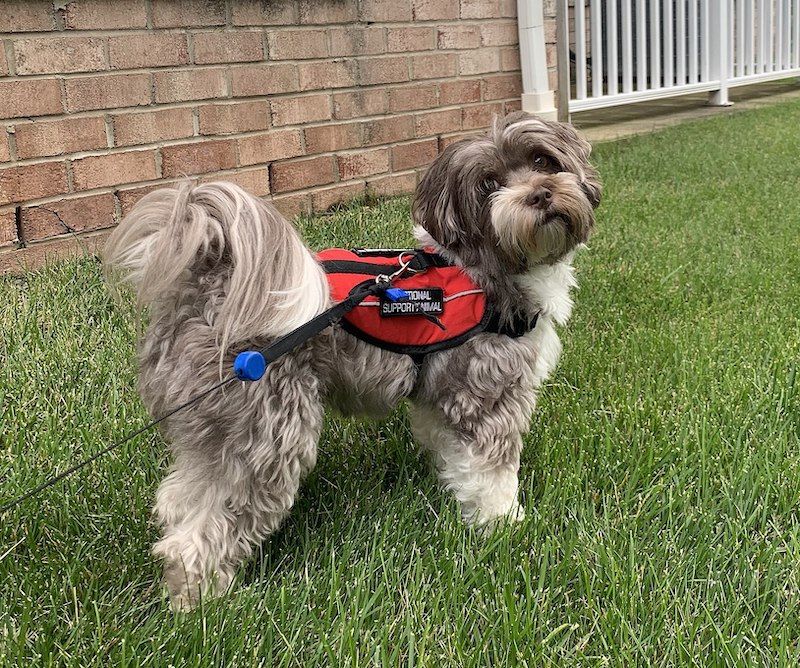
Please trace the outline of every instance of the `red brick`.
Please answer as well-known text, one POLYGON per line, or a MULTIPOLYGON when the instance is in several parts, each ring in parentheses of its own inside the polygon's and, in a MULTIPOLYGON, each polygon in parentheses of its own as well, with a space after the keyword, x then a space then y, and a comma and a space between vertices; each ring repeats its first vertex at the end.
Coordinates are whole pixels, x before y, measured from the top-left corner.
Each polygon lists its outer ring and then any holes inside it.
POLYGON ((447 146, 467 138, 472 138, 481 136, 484 133, 476 132, 463 132, 439 137, 439 152, 442 153, 447 146))
POLYGON ((413 17, 415 21, 449 19, 459 19, 459 0, 413 0, 413 17))
POLYGON ((354 60, 334 60, 329 62, 303 63, 297 65, 299 78, 300 90, 305 91, 355 86, 357 82, 356 77, 357 66, 354 60))
POLYGON ((372 57, 358 60, 358 80, 361 85, 372 85, 407 81, 409 80, 408 69, 408 58, 401 56, 393 56, 389 57, 372 57))
POLYGON ((155 153, 151 150, 135 151, 88 157, 72 161, 73 177, 73 182, 75 190, 84 190, 101 187, 152 180, 158 177, 155 160, 155 153))
POLYGON ((361 126, 358 122, 340 124, 320 126, 305 128, 304 133, 307 153, 312 154, 335 151, 361 146, 361 126))
POLYGON ((388 109, 385 89, 366 89, 364 90, 334 94, 333 99, 334 118, 341 120, 383 114, 388 109))
POLYGON ((150 75, 145 73, 137 73, 73 78, 65 80, 67 110, 71 112, 95 109, 107 109, 150 104, 151 92, 150 75))
POLYGON ((261 95, 268 95, 291 92, 298 90, 298 84, 297 69, 295 65, 285 64, 258 64, 260 65, 241 66, 231 68, 231 76, 232 92, 235 97, 261 95))
POLYGON ((444 133, 454 132, 461 129, 461 109, 451 109, 421 114, 416 117, 416 136, 422 137, 444 133))
POLYGON ((299 0, 300 24, 320 24, 353 23, 358 19, 357 4, 356 0, 299 0))
POLYGON ((377 178, 367 181, 367 193, 374 196, 392 196, 406 194, 413 192, 416 186, 416 174, 412 172, 405 174, 394 174, 377 178))
POLYGON ((289 25, 298 23, 297 10, 297 3, 290 0, 283 2, 272 0, 232 0, 232 23, 236 26, 256 26, 289 25))
POLYGON ((275 99, 271 103, 272 122, 274 126, 291 125, 331 119, 331 105, 330 96, 326 94, 319 94, 296 97, 275 99))
MULTIPOLYGON (((500 52, 501 64, 501 69, 504 71, 517 71, 521 68, 519 47, 508 47, 506 48, 502 48, 500 52)), ((552 85, 550 89, 555 90, 552 85)))
POLYGON ((12 244, 17 241, 16 216, 14 209, 8 209, 4 210, 0 210, 0 247, 4 247, 12 244))
POLYGON ((158 71, 154 73, 156 103, 164 103, 225 97, 227 92, 225 69, 187 69, 164 71, 158 71))
POLYGON ((38 74, 83 72, 105 70, 108 65, 105 50, 106 42, 105 38, 69 36, 70 37, 51 37, 20 39, 15 40, 13 44, 17 74, 38 74))
MULTIPOLYGON (((507 18, 517 18, 517 7, 516 0, 502 0, 502 8, 501 13, 502 17, 507 18)), ((555 15, 554 9, 552 15, 555 15)))
POLYGON ((88 233, 77 238, 72 235, 67 235, 45 242, 31 244, 26 247, 0 254, 0 273, 15 274, 23 274, 34 268, 69 257, 90 257, 97 254, 106 242, 109 235, 108 231, 88 233))
POLYGON ((301 135, 300 131, 296 129, 282 129, 263 134, 245 137, 238 139, 239 156, 241 165, 261 164, 281 159, 295 157, 303 154, 301 135))
POLYGON ((438 29, 438 49, 471 49, 479 47, 481 43, 481 36, 480 27, 477 25, 464 24, 464 25, 455 24, 438 29))
POLYGON ((517 97, 521 95, 521 77, 515 73, 510 75, 502 75, 487 77, 483 80, 484 100, 493 100, 517 97))
POLYGON ((195 33, 193 37, 194 62, 200 64, 229 63, 237 62, 260 61, 264 56, 261 32, 236 30, 237 31, 224 31, 195 33))
POLYGON ((10 157, 10 151, 8 142, 7 133, 5 129, 0 129, 0 163, 9 162, 11 158, 10 157))
POLYGON ((320 156, 288 162, 281 162, 271 165, 271 187, 273 192, 282 192, 303 189, 311 186, 327 184, 335 181, 335 162, 333 156, 320 156))
POLYGON ((112 69, 124 69, 171 66, 186 64, 189 62, 186 35, 160 32, 158 33, 138 33, 134 35, 113 36, 109 38, 109 45, 110 65, 112 69))
POLYGON ((105 0, 98 2, 76 0, 67 4, 64 13, 65 25, 67 29, 107 29, 146 28, 147 22, 146 0, 105 0))
POLYGON ((114 142, 116 146, 125 146, 145 144, 188 137, 193 136, 193 117, 191 108, 175 108, 151 111, 121 114, 113 116, 114 142))
POLYGON ((556 43, 557 39, 556 33, 557 29, 557 26, 555 18, 548 18, 544 20, 544 28, 545 44, 552 44, 556 43))
POLYGON ((53 2, 41 0, 18 0, 0 2, 0 32, 49 31, 54 29, 53 2))
POLYGON ((63 109, 59 82, 55 79, 39 79, 35 80, 0 81, 0 99, 3 103, 0 107, 0 117, 12 118, 37 116, 62 113, 63 109))
POLYGON ((426 165, 433 161, 438 155, 438 142, 436 138, 432 138, 405 144, 400 144, 392 147, 391 152, 391 167, 392 171, 401 171, 420 166, 426 165))
POLYGON ((316 190, 311 193, 312 197, 312 208, 314 212, 326 212, 333 208, 340 203, 347 202, 357 197, 362 197, 365 192, 365 181, 359 181, 359 182, 347 184, 338 184, 334 186, 316 190))
POLYGON ((66 166, 64 162, 46 162, 37 164, 12 167, 0 169, 0 206, 7 204, 16 204, 38 198, 66 193, 68 189, 66 166))
POLYGON ((430 50, 436 48, 436 36, 435 29, 431 27, 403 27, 393 28, 389 27, 387 31, 387 50, 390 52, 406 52, 430 50))
POLYGON ((51 121, 42 121, 16 125, 15 133, 17 152, 20 159, 58 155, 66 153, 103 148, 107 146, 105 123, 102 117, 91 118, 67 118, 51 121))
POLYGON ((503 113, 506 115, 513 112, 521 110, 521 99, 515 100, 510 100, 503 102, 503 113))
POLYGON ((461 4, 461 19, 496 18, 503 16, 503 7, 502 0, 460 0, 461 4))
POLYGON ((389 148, 380 148, 337 156, 338 169, 341 180, 349 180, 357 178, 387 172, 389 169, 389 148))
POLYGON ((6 56, 4 50, 0 49, 0 77, 8 75, 9 71, 7 63, 6 56))
POLYGON ((412 15, 411 0, 361 0, 361 20, 368 22, 403 22, 412 20, 412 15))
POLYGON ((272 203, 282 216, 288 219, 292 219, 300 215, 311 213, 311 199, 309 193, 295 194, 273 197, 272 203))
POLYGON ((495 72, 500 70, 500 52, 496 49, 493 48, 489 49, 480 49, 458 54, 459 62, 459 74, 464 75, 478 74, 489 72, 495 72))
POLYGON ((414 138, 414 121, 412 116, 406 115, 379 119, 363 122, 364 145, 387 144, 414 138))
POLYGON ((234 140, 222 140, 218 141, 205 141, 161 147, 162 161, 162 175, 167 178, 193 174, 199 174, 234 168, 236 164, 236 148, 234 140))
POLYGON ((152 0, 152 11, 153 27, 158 28, 181 28, 201 26, 225 25, 225 0, 152 0))
POLYGON ((437 105, 437 86, 434 84, 417 84, 417 85, 392 88, 388 90, 389 110, 393 112, 435 108, 437 105))
POLYGON ((121 189, 116 190, 115 193, 120 203, 121 213, 123 217, 128 214, 133 207, 143 196, 158 189, 171 186, 174 183, 162 180, 155 184, 133 188, 121 189))
POLYGON ((466 107, 462 108, 462 130, 489 128, 495 115, 502 115, 503 108, 501 103, 492 103, 466 107))
POLYGON ((383 27, 346 27, 344 28, 333 28, 329 29, 330 43, 330 55, 334 57, 346 56, 380 54, 386 51, 385 31, 383 27))
POLYGON ((250 101, 207 105, 199 107, 199 128, 202 135, 225 134, 265 130, 270 127, 270 118, 269 105, 267 101, 250 101))
POLYGON ((518 44, 518 29, 516 21, 506 23, 486 23, 481 26, 481 43, 485 46, 504 46, 518 44))
POLYGON ((199 181, 201 183, 207 183, 217 181, 225 181, 235 183, 244 189, 249 193, 258 197, 262 197, 269 194, 269 175, 267 167, 258 167, 245 170, 240 170, 235 172, 221 173, 216 173, 206 177, 202 177, 199 181))
POLYGON ((449 53, 435 53, 433 54, 412 56, 413 74, 415 79, 424 79, 454 77, 457 71, 457 54, 449 53))
POLYGON ((101 194, 61 200, 52 203, 22 208, 21 221, 23 236, 26 242, 38 240, 67 233, 81 232, 109 227, 115 224, 115 203, 113 193, 101 194))
POLYGON ((328 56, 327 38, 325 30, 296 30, 283 29, 268 32, 267 37, 270 60, 284 60, 301 59, 324 58, 328 56))
POLYGON ((472 102, 476 102, 481 100, 481 89, 479 80, 456 80, 439 83, 439 100, 440 105, 461 104, 472 102))

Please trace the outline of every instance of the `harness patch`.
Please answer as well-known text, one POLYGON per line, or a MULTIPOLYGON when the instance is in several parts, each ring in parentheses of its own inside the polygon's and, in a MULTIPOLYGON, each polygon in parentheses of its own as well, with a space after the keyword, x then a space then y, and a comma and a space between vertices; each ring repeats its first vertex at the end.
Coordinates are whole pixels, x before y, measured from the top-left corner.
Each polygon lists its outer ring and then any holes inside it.
POLYGON ((424 289, 405 289, 407 297, 394 301, 384 295, 380 295, 380 316, 387 317, 421 315, 432 316, 439 316, 444 314, 444 289, 436 287, 432 287, 424 289))

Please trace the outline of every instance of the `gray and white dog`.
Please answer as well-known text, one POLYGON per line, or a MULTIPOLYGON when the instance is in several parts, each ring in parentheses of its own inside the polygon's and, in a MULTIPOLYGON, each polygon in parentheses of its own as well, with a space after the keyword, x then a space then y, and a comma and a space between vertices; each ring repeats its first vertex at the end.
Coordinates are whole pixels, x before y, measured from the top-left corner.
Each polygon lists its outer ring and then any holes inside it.
MULTIPOLYGON (((485 332, 459 346, 428 355, 420 367, 410 357, 371 346, 334 326, 271 365, 260 382, 232 384, 163 423, 174 465, 157 492, 155 513, 164 531, 153 552, 164 560, 165 581, 176 609, 190 609, 201 597, 226 590, 239 563, 282 522, 292 507, 302 478, 314 466, 325 404, 346 414, 384 415, 404 399, 409 401, 413 435, 433 456, 442 484, 458 498, 465 521, 479 526, 524 516, 517 499, 520 452, 540 387, 557 362, 561 347, 554 325, 567 322, 572 306, 570 291, 576 284, 571 263, 575 249, 588 239, 600 197, 599 177, 588 161, 591 147, 572 127, 516 112, 496 121, 487 136, 465 139, 447 147, 426 173, 415 194, 413 214, 417 239, 460 266, 483 288, 504 319, 540 313, 535 329, 518 338, 485 332)), ((111 278, 134 285, 140 305, 149 307, 149 324, 140 346, 140 392, 149 411, 156 417, 216 383, 240 349, 262 347, 329 307, 327 277, 296 231, 272 206, 227 182, 158 190, 145 196, 112 234, 103 255, 111 278)))

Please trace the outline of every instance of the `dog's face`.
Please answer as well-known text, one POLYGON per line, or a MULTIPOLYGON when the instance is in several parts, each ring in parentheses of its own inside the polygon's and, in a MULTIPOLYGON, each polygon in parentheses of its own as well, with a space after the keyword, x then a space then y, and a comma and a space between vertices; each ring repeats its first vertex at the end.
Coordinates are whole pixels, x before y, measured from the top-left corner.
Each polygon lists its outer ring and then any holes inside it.
POLYGON ((439 244, 459 257, 467 264, 485 265, 490 260, 502 271, 517 272, 537 264, 555 262, 575 247, 587 240, 594 224, 594 210, 600 202, 601 189, 596 170, 588 163, 591 146, 570 125, 543 120, 522 111, 497 120, 487 136, 464 140, 451 145, 434 161, 417 190, 413 210, 414 218, 439 244))

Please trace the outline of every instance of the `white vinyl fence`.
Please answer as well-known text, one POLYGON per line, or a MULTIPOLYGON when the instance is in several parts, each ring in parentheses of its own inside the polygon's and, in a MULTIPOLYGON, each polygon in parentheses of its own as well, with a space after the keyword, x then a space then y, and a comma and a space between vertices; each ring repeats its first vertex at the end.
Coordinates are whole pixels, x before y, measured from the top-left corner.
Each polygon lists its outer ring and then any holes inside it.
POLYGON ((558 0, 559 20, 558 43, 560 86, 569 88, 569 112, 585 110, 708 90, 713 104, 728 104, 728 87, 800 75, 800 0, 558 0))

